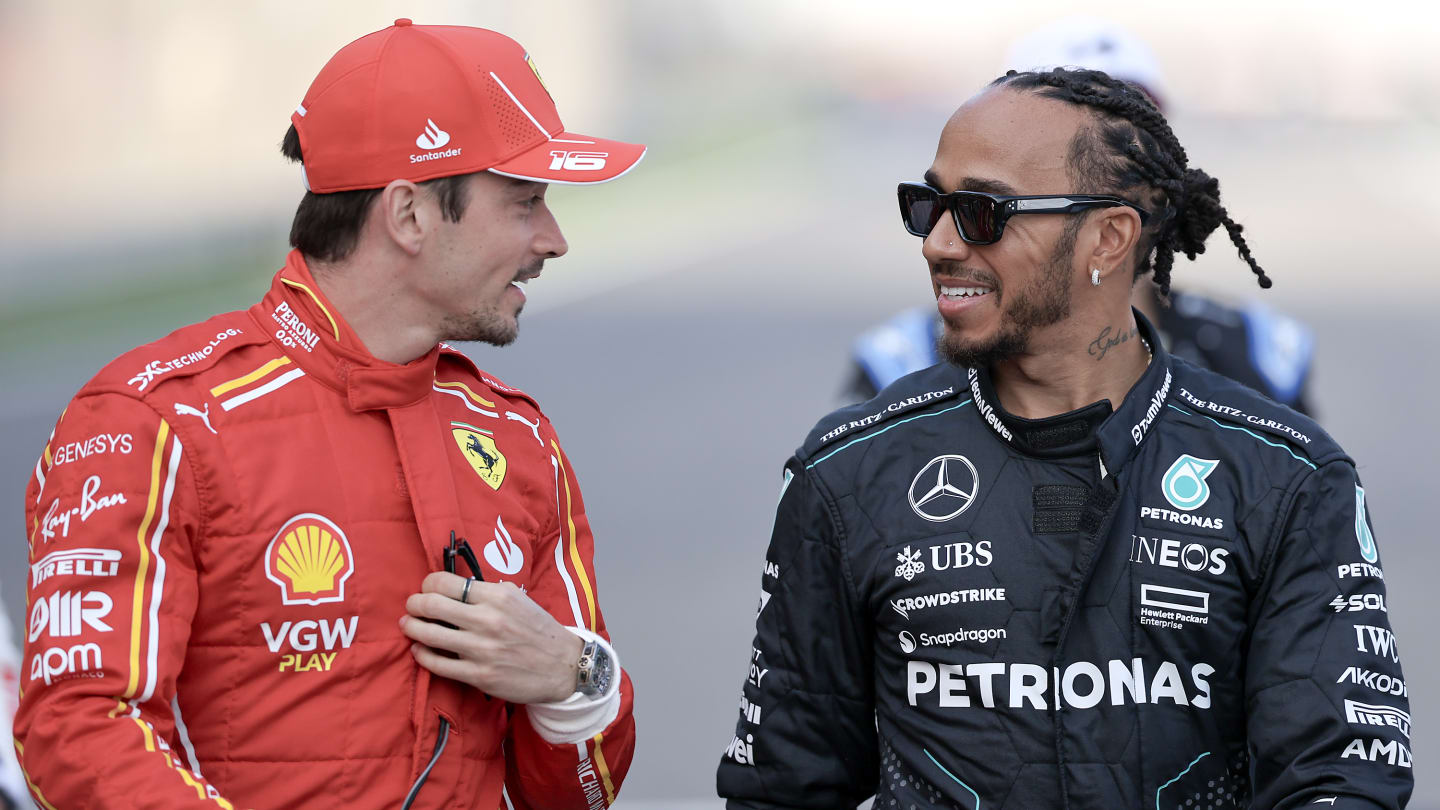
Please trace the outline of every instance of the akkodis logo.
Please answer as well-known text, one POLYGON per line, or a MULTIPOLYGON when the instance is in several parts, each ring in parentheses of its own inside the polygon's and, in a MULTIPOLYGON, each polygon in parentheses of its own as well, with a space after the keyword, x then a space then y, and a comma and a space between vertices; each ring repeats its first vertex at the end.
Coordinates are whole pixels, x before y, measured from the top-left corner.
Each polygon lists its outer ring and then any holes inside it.
POLYGON ((285 523, 267 547, 265 558, 266 576, 280 587, 284 605, 306 604, 311 605, 344 601, 344 585, 354 570, 354 560, 351 548, 343 531, 329 519, 317 514, 305 513, 294 517, 285 523))
POLYGON ((1218 460, 1201 459, 1184 453, 1171 466, 1164 475, 1162 481, 1162 490, 1165 497, 1173 507, 1183 511, 1192 511, 1200 507, 1208 500, 1211 493, 1205 478, 1218 466, 1218 460))

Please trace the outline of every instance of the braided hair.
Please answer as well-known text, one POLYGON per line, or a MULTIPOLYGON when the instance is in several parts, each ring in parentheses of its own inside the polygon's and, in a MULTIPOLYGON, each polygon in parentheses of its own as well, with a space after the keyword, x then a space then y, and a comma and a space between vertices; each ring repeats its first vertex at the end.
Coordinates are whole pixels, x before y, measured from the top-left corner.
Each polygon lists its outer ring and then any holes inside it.
POLYGON ((1154 214, 1139 240, 1136 278, 1151 269, 1162 296, 1168 296, 1172 268, 1177 251, 1192 260, 1205 251, 1205 239, 1222 224, 1242 259, 1249 265, 1260 287, 1269 288, 1272 282, 1253 257, 1242 233, 1242 226, 1233 221, 1220 202, 1219 181, 1200 170, 1188 166, 1188 157, 1162 113, 1139 86, 1095 70, 1057 68, 1051 71, 1021 72, 1011 70, 992 83, 1091 108, 1095 118, 1095 126, 1082 128, 1070 144, 1069 164, 1072 175, 1090 193, 1107 193, 1139 201, 1154 214))

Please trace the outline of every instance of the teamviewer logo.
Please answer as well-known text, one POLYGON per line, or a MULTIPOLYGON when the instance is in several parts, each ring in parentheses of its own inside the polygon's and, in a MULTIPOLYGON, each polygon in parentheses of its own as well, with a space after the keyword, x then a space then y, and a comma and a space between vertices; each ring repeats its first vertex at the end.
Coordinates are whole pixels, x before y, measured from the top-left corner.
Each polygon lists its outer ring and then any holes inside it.
POLYGON ((432 120, 427 118, 427 123, 424 131, 416 140, 417 147, 426 150, 439 149, 449 143, 451 135, 440 128, 432 120))

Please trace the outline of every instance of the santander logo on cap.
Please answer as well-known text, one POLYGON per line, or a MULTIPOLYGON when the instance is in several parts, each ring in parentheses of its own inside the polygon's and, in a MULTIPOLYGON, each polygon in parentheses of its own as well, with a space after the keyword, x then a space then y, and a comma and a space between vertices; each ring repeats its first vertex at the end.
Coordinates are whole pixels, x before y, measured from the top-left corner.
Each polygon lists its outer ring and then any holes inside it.
POLYGON ((636 165, 645 154, 645 146, 574 133, 564 128, 552 98, 528 52, 519 43, 497 32, 466 26, 425 26, 398 19, 395 25, 356 40, 338 51, 320 71, 291 119, 300 136, 308 188, 317 194, 382 187, 399 178, 415 182, 482 171, 543 183, 597 183, 616 178, 636 165), (443 109, 444 129, 431 116, 443 109))
POLYGON ((450 134, 439 128, 432 120, 427 118, 425 129, 415 142, 417 147, 427 150, 439 149, 450 142, 450 134))

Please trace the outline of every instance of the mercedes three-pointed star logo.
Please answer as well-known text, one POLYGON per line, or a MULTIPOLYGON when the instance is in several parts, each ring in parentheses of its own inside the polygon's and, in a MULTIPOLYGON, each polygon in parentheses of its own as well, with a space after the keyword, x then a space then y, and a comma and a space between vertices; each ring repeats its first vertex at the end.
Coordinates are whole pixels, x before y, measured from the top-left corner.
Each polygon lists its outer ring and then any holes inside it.
POLYGON ((964 512, 973 502, 978 492, 978 474, 973 464, 963 455, 942 455, 934 458, 917 473, 909 489, 908 498, 912 510, 921 518, 934 522, 948 521, 964 512))

